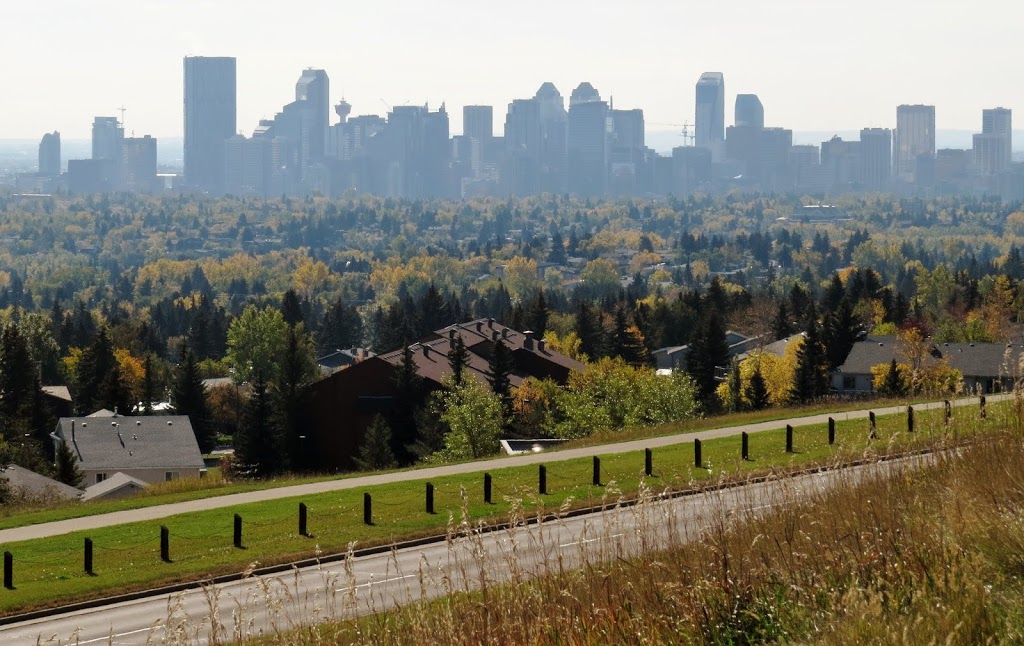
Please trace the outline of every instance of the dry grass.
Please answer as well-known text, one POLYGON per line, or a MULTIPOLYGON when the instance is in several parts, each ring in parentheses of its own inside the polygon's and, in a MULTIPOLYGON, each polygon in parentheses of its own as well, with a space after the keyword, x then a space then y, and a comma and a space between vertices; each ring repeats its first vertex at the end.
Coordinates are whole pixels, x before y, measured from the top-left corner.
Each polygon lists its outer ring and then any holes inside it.
MULTIPOLYGON (((1021 577, 1024 572, 1024 439, 1009 431, 992 441, 940 455, 929 466, 887 465, 870 477, 844 473, 828 488, 810 491, 790 485, 741 496, 739 508, 726 491, 697 518, 680 518, 650 492, 638 508, 638 528, 626 542, 613 540, 607 528, 594 549, 546 560, 534 567, 524 566, 511 550, 496 555, 485 548, 481 536, 450 547, 452 565, 442 571, 423 566, 417 574, 424 598, 438 590, 456 594, 394 611, 358 616, 388 607, 385 599, 355 602, 355 577, 341 578, 341 600, 320 599, 316 616, 333 622, 295 627, 308 617, 292 617, 256 639, 244 629, 234 630, 231 638, 240 643, 283 644, 619 644, 740 644, 774 642, 818 643, 955 644, 1012 643, 1024 640, 1021 577)), ((542 547, 543 533, 535 527, 518 529, 520 551, 542 547)))

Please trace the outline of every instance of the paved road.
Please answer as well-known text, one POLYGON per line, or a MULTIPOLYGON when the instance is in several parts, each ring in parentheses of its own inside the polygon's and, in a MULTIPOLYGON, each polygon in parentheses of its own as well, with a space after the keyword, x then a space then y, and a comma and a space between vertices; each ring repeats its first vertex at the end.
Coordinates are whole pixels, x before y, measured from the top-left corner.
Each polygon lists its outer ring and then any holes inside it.
MULTIPOLYGON (((431 480, 439 477, 568 460, 577 458, 633 452, 691 442, 697 438, 704 440, 737 435, 741 432, 754 433, 779 429, 789 424, 795 427, 826 423, 829 416, 839 419, 866 419, 871 409, 878 415, 897 414, 905 411, 905 406, 888 407, 793 418, 583 448, 517 456, 406 471, 349 478, 228 495, 136 509, 0 530, 0 544, 40 538, 134 522, 163 519, 178 514, 237 506, 250 503, 309 495, 355 488, 362 488, 408 480, 431 480)), ((942 401, 915 405, 915 410, 926 410, 943 407, 942 401)), ((977 406, 977 398, 965 398, 953 402, 954 406, 977 406)), ((988 397, 990 402, 996 402, 1008 395, 988 397)))
POLYGON ((128 645, 158 643, 191 644, 220 643, 312 623, 379 612, 420 599, 427 599, 505 582, 519 582, 540 575, 574 569, 588 563, 604 562, 653 549, 661 549, 693 540, 724 515, 760 514, 774 507, 784 506, 842 482, 856 482, 859 478, 890 475, 893 469, 912 468, 928 461, 929 457, 917 457, 898 462, 876 463, 844 470, 807 475, 668 500, 651 499, 636 506, 467 537, 462 539, 298 570, 290 574, 252 578, 207 588, 119 604, 0 627, 0 644, 70 643, 128 645))

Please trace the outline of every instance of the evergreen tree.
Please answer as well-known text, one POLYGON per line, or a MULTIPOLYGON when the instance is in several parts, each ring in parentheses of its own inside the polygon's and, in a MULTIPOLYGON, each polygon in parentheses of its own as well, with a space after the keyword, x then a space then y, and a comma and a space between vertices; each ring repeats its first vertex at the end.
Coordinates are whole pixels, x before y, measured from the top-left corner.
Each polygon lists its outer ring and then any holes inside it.
POLYGON ((525 308, 524 315, 524 329, 534 332, 539 338, 543 338, 547 330, 548 322, 550 311, 542 288, 530 299, 525 308))
POLYGON ((742 396, 742 382, 741 378, 740 365, 739 361, 734 358, 732 362, 728 380, 728 386, 730 394, 731 406, 732 413, 741 409, 743 405, 742 396))
POLYGON ((66 442, 59 442, 56 451, 56 470, 55 479, 70 486, 78 488, 82 486, 83 476, 77 464, 78 460, 73 451, 66 442))
POLYGON ((345 303, 342 299, 338 299, 325 313, 318 330, 318 347, 321 353, 326 354, 336 350, 363 346, 363 322, 356 308, 345 303))
POLYGON ((790 397, 794 402, 805 403, 816 399, 826 394, 828 386, 828 360, 823 346, 820 340, 818 325, 812 314, 807 319, 804 339, 797 352, 797 364, 794 379, 794 383, 790 397))
POLYGON ((512 417, 512 409, 511 386, 510 378, 515 368, 512 351, 499 342, 494 344, 494 349, 489 359, 488 372, 488 380, 492 390, 499 398, 501 402, 503 418, 507 427, 512 417))
POLYGON ((276 421, 267 382, 261 373, 256 373, 251 382, 251 393, 243 411, 242 422, 234 438, 235 454, 239 465, 255 477, 267 477, 283 469, 285 465, 282 458, 283 450, 281 433, 276 421))
POLYGON ((300 301, 298 296, 294 289, 290 289, 285 292, 282 300, 281 311, 285 321, 292 327, 300 323, 304 323, 304 318, 300 301))
POLYGON ((761 371, 760 365, 757 364, 748 384, 744 392, 748 404, 752 410, 761 410, 767 408, 770 403, 769 395, 766 382, 761 371))
POLYGON ((823 344, 826 349, 828 367, 831 371, 843 364, 856 342, 857 322, 848 299, 843 296, 834 310, 827 310, 824 318, 821 335, 823 344))
POLYGON ((211 451, 215 444, 212 419, 206 396, 206 390, 201 377, 195 357, 187 345, 183 348, 180 361, 175 372, 171 393, 171 403, 178 414, 188 416, 201 451, 206 454, 211 451))
POLYGON ((88 348, 83 351, 77 370, 78 395, 76 399, 79 411, 85 415, 104 408, 123 414, 129 414, 133 407, 132 398, 124 381, 105 327, 99 330, 88 348))
POLYGON ((450 367, 452 371, 452 379, 455 386, 460 386, 463 381, 465 373, 469 365, 469 354, 461 335, 456 335, 451 347, 448 357, 450 367))
POLYGON ((417 441, 417 409, 421 406, 423 397, 423 381, 411 349, 408 345, 403 348, 403 356, 395 374, 395 404, 393 408, 391 422, 393 452, 401 465, 408 463, 415 457, 410 447, 417 441))
POLYGON ((717 310, 712 308, 703 312, 689 344, 689 350, 686 357, 686 372, 693 378, 698 390, 698 396, 704 407, 709 412, 717 410, 718 402, 716 391, 719 373, 724 371, 729 364, 729 350, 722 321, 717 310))
POLYGON ((285 350, 274 386, 274 403, 278 417, 277 422, 283 435, 286 460, 281 461, 293 468, 303 468, 310 463, 309 456, 301 454, 305 448, 302 442, 303 414, 306 409, 303 399, 306 388, 313 378, 317 370, 314 357, 312 341, 304 329, 304 325, 300 323, 288 328, 285 350))
POLYGON ((574 325, 575 331, 580 340, 580 352, 586 355, 589 359, 594 360, 603 355, 604 337, 604 332, 600 323, 600 313, 584 301, 579 301, 575 315, 574 325))
POLYGON ((612 355, 620 358, 630 365, 636 367, 647 364, 647 352, 642 340, 639 336, 637 328, 631 325, 624 304, 615 309, 614 318, 614 330, 612 336, 612 355))
POLYGON ((142 402, 143 407, 141 412, 145 415, 151 415, 153 411, 152 403, 158 399, 159 395, 157 391, 156 377, 152 361, 152 354, 146 354, 143 365, 142 402))
POLYGON ((356 465, 363 470, 379 470, 397 467, 397 462, 391 448, 392 435, 391 430, 383 416, 376 415, 367 430, 359 449, 358 456, 354 458, 356 465))
POLYGON ((0 335, 0 415, 6 424, 10 424, 15 420, 24 416, 24 412, 30 407, 33 394, 33 385, 38 382, 31 378, 38 373, 31 359, 28 346, 17 325, 11 323, 6 325, 0 335))
POLYGON ((906 395, 907 391, 907 386, 900 372, 895 358, 891 360, 889 368, 885 374, 882 386, 880 390, 881 394, 893 397, 900 397, 906 395))
POLYGON ((785 302, 779 301, 778 308, 775 317, 772 322, 772 334, 777 341, 788 337, 793 333, 792 326, 789 319, 789 314, 785 302))

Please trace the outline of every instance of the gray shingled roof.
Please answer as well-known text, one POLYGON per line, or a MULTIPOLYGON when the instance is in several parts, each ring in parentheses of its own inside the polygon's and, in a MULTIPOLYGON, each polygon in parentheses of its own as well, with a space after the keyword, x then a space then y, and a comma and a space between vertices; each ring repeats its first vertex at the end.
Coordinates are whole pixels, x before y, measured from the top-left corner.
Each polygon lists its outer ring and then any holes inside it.
POLYGON ((129 476, 123 472, 119 472, 98 483, 91 485, 84 490, 83 501, 88 501, 106 497, 122 489, 127 488, 136 490, 136 492, 144 490, 148 485, 144 482, 136 478, 129 476))
POLYGON ((23 495, 33 498, 57 497, 65 499, 76 499, 82 497, 82 491, 58 481, 16 465, 9 465, 4 468, 0 468, 0 478, 5 478, 12 488, 19 490, 23 495))
MULTIPOLYGON (((993 343, 932 343, 930 354, 925 357, 925 368, 945 359, 951 367, 958 370, 966 377, 995 378, 1014 374, 1024 348, 1020 345, 993 343)), ((855 343, 844 364, 839 367, 838 371, 845 374, 870 374, 872 366, 890 363, 894 358, 899 362, 906 362, 897 338, 893 336, 869 336, 863 341, 855 343)))
POLYGON ((202 468, 204 464, 193 429, 187 416, 141 416, 143 417, 79 418, 60 418, 56 434, 65 440, 76 454, 81 469, 115 471, 151 468, 202 468))

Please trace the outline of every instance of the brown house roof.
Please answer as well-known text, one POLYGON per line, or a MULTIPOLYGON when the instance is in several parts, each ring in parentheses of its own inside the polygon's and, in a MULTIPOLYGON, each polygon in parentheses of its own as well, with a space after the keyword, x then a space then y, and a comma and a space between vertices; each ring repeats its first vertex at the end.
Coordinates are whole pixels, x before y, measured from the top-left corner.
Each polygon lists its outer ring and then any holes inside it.
MULTIPOLYGON (((453 349, 452 342, 446 338, 411 344, 409 348, 412 358, 416 365, 420 376, 441 386, 444 379, 451 376, 452 372, 449 356, 453 349)), ((489 385, 489 361, 470 350, 467 354, 468 361, 467 373, 484 385, 489 385)), ((395 351, 378 357, 393 366, 398 367, 403 361, 404 349, 395 351)), ((519 386, 523 379, 522 375, 512 374, 509 379, 512 386, 519 386)))

